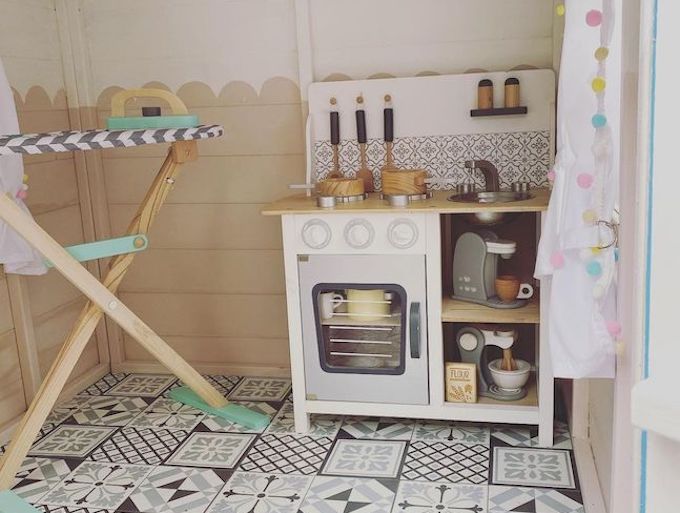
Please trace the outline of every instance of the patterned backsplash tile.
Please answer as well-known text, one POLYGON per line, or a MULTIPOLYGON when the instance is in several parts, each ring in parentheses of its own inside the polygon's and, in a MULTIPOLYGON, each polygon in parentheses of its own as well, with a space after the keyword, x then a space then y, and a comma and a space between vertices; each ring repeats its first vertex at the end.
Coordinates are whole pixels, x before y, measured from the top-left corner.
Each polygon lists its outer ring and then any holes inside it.
MULTIPOLYGON (((546 174, 550 166, 550 131, 533 131, 529 132, 515 132, 395 138, 393 149, 394 164, 399 168, 426 168, 430 177, 453 179, 453 183, 431 185, 432 189, 453 189, 457 183, 475 182, 479 188, 483 188, 483 178, 480 172, 472 172, 464 167, 464 161, 475 159, 491 161, 498 169, 502 188, 509 188, 514 181, 527 181, 534 187, 548 186, 546 174)), ((342 140, 340 146, 340 168, 348 176, 353 176, 359 167, 360 155, 358 144, 355 140, 342 140)), ((315 182, 325 178, 332 168, 332 149, 329 141, 318 141, 314 147, 315 182)), ((385 149, 382 139, 370 139, 367 145, 367 165, 373 172, 376 190, 380 188, 380 168, 384 165, 385 149)))

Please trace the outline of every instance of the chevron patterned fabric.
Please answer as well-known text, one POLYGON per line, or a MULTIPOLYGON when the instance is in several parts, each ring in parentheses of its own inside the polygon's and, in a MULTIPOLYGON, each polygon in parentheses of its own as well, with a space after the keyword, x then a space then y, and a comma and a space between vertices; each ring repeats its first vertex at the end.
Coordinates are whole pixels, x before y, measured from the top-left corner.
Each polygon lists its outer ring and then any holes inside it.
POLYGON ((0 136, 0 155, 51 153, 140 146, 141 145, 205 139, 223 136, 223 127, 219 125, 202 125, 197 127, 187 128, 128 130, 121 130, 111 131, 102 129, 85 131, 66 131, 37 134, 29 134, 0 136))

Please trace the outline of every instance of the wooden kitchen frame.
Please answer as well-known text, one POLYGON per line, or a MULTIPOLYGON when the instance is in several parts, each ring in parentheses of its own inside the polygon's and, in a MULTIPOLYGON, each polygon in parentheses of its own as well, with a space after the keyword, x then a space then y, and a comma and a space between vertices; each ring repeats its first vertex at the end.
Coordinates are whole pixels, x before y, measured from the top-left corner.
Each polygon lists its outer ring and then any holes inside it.
POLYGON ((310 428, 310 414, 331 414, 360 415, 537 425, 539 430, 539 446, 548 447, 553 444, 554 383, 547 341, 547 304, 549 293, 547 284, 542 282, 539 297, 521 309, 501 310, 459 302, 446 296, 442 286, 442 244, 451 245, 451 240, 442 240, 442 224, 456 222, 456 214, 479 212, 535 212, 537 237, 549 197, 549 190, 535 189, 532 199, 513 203, 481 205, 449 202, 445 191, 436 191, 431 199, 413 203, 404 209, 395 209, 375 195, 362 202, 337 206, 334 210, 317 208, 314 198, 302 195, 284 199, 267 206, 262 214, 282 216, 288 318, 296 432, 305 432, 310 428), (306 391, 298 266, 299 238, 296 216, 307 218, 310 214, 324 218, 338 213, 352 214, 370 222, 375 216, 392 215, 407 219, 413 215, 424 215, 426 220, 426 248, 427 311, 429 374, 429 405, 388 404, 361 402, 308 400, 306 391), (535 325, 537 340, 537 377, 526 398, 513 402, 503 402, 482 397, 475 403, 450 403, 445 401, 444 366, 444 324, 450 322, 518 323, 535 325))

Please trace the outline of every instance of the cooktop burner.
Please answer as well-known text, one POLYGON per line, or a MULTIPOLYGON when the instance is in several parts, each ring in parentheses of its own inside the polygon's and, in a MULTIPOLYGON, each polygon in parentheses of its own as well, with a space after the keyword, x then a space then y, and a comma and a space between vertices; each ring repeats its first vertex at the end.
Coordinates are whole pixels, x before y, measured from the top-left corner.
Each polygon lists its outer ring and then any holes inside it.
POLYGON ((354 202, 361 201, 365 200, 368 196, 365 192, 364 194, 345 196, 317 196, 317 206, 324 208, 330 208, 334 207, 337 203, 349 203, 354 202))
POLYGON ((410 195, 406 194, 400 195, 388 195, 382 194, 381 198, 387 200, 390 206, 397 207, 404 207, 411 203, 416 201, 420 201, 428 199, 432 197, 432 192, 429 191, 421 194, 414 194, 410 195))

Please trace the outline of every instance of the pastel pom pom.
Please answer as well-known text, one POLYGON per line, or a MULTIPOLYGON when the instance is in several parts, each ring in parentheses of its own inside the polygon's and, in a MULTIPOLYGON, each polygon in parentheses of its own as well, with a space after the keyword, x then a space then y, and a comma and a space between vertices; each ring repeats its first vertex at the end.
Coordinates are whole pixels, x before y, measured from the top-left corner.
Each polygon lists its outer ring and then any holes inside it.
POLYGON ((24 183, 28 182, 29 179, 29 175, 28 174, 24 174, 23 177, 23 181, 24 183))
POLYGON ((556 7, 556 14, 561 17, 565 15, 566 9, 564 4, 558 4, 556 7))
POLYGON ((601 47, 597 48, 594 55, 596 60, 599 62, 603 61, 608 58, 609 53, 609 49, 606 47, 601 47))
POLYGON ((582 173, 577 176, 577 184, 582 188, 586 189, 591 187, 593 183, 594 179, 593 175, 592 175, 588 173, 582 173))
POLYGON ((615 248, 614 251, 614 258, 615 262, 618 262, 619 260, 619 248, 615 248))
POLYGON ((592 117, 591 121, 594 128, 600 128, 604 127, 607 123, 607 119, 605 115, 601 114, 596 114, 592 117))
POLYGON ((591 27, 595 27, 599 26, 602 22, 602 12, 598 10, 594 9, 587 12, 586 17, 586 21, 587 25, 591 27))
POLYGON ((590 250, 592 254, 596 256, 600 254, 602 250, 598 247, 591 247, 590 250))
POLYGON ((602 268, 601 264, 597 261, 593 260, 586 265, 586 270, 589 275, 595 277, 600 276, 602 272, 602 268))
POLYGON ((27 191, 23 189, 22 189, 17 192, 16 197, 22 200, 26 199, 27 197, 27 191))
POLYGON ((591 209, 587 210, 585 210, 582 215, 582 218, 585 224, 591 225, 594 224, 597 220, 597 215, 595 211, 591 209))
POLYGON ((600 77, 595 77, 597 78, 594 78, 591 84, 593 91, 597 93, 603 92, 606 86, 606 81, 604 78, 600 77))
POLYGON ((548 171, 546 175, 548 179, 550 182, 554 182, 556 177, 556 174, 554 170, 552 169, 549 171, 548 171))
POLYGON ((560 251, 556 251, 551 255, 550 260, 550 262, 554 269, 559 269, 563 267, 565 262, 564 256, 562 252, 560 251))
POLYGON ((608 331, 610 335, 614 337, 618 337, 621 333, 622 329, 620 323, 614 320, 611 320, 606 322, 607 331, 608 331))

